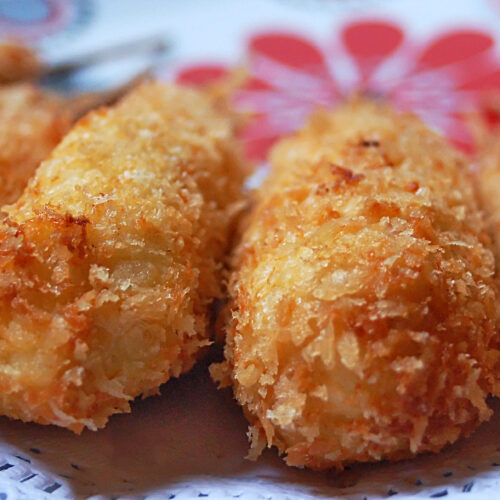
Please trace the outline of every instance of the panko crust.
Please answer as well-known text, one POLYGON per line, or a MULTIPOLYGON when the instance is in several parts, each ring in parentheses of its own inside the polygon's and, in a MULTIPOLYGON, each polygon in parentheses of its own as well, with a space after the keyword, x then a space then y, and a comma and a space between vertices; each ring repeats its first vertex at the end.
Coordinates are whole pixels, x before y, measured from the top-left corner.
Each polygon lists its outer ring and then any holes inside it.
POLYGON ((500 152, 500 130, 490 133, 483 130, 483 134, 478 155, 477 184, 483 210, 484 210, 493 241, 496 259, 500 259, 500 152))
POLYGON ((65 106, 62 100, 55 96, 41 91, 30 84, 17 84, 0 87, 0 206, 16 201, 24 190, 28 181, 40 163, 48 157, 50 153, 70 128, 72 121, 71 113, 65 106))
POLYGON ((0 231, 0 412, 10 417, 66 427, 74 431, 103 427, 112 413, 128 411, 131 398, 154 393, 170 377, 179 375, 192 367, 202 347, 209 344, 209 308, 213 299, 221 295, 220 284, 221 262, 226 250, 233 203, 237 201, 244 175, 235 138, 232 117, 202 93, 153 83, 139 87, 113 108, 99 110, 84 117, 63 140, 47 161, 43 162, 18 202, 4 208, 7 213, 0 231))
POLYGON ((333 113, 319 112, 300 133, 281 141, 271 153, 272 172, 256 195, 255 208, 245 223, 242 241, 235 252, 230 287, 232 317, 228 325, 224 363, 211 367, 215 380, 231 385, 250 422, 251 457, 256 457, 265 446, 276 446, 290 465, 319 469, 342 468, 345 463, 400 459, 424 452, 435 452, 462 436, 466 436, 492 415, 484 399, 498 390, 492 367, 497 360, 497 294, 491 244, 469 180, 466 160, 412 115, 397 114, 381 104, 355 99, 333 113))

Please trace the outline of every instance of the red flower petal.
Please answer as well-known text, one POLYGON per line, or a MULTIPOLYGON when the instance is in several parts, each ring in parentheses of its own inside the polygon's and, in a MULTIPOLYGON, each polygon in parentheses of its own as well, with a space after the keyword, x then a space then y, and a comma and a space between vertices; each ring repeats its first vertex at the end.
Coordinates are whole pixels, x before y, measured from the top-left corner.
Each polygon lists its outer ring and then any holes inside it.
POLYGON ((487 91, 489 90, 500 89, 500 68, 495 68, 482 75, 475 73, 475 77, 468 82, 459 87, 462 89, 467 90, 487 91))
POLYGON ((247 79, 249 80, 245 82, 244 88, 245 90, 258 91, 265 91, 273 89, 273 87, 266 82, 254 77, 247 79))
POLYGON ((310 110, 301 113, 299 109, 299 115, 281 116, 286 109, 282 109, 280 113, 271 115, 264 113, 260 113, 254 116, 252 120, 245 126, 241 133, 246 153, 251 159, 261 161, 266 159, 266 155, 269 149, 280 137, 293 131, 300 127, 304 120, 304 115, 307 116, 310 112, 310 110))
POLYGON ((282 64, 297 69, 305 70, 318 69, 325 70, 326 68, 323 54, 314 44, 307 40, 294 35, 286 34, 275 33, 271 34, 263 34, 252 37, 249 43, 249 50, 255 55, 262 55, 282 64))
POLYGON ((378 21, 364 21, 352 23, 346 26, 342 33, 342 40, 347 50, 355 60, 361 74, 362 80, 367 80, 382 60, 392 54, 401 44, 403 40, 403 33, 400 27, 390 23, 378 21))
POLYGON ((176 82, 189 85, 202 86, 212 83, 228 75, 228 69, 221 65, 193 65, 195 66, 190 66, 183 69, 176 75, 176 82))
POLYGON ((324 54, 311 42, 296 35, 270 32, 256 35, 249 40, 250 67, 255 77, 267 83, 267 85, 299 99, 316 100, 320 102, 331 101, 339 94, 336 84, 332 79, 324 54))
POLYGON ((354 57, 359 58, 386 57, 396 50, 403 40, 403 31, 396 25, 384 22, 372 21, 365 21, 353 23, 345 27, 342 34, 342 38, 345 45, 348 50, 354 57))
POLYGON ((496 130, 500 125, 500 113, 497 109, 493 109, 489 107, 485 106, 484 109, 481 109, 481 114, 485 123, 487 124, 491 131, 496 130))
POLYGON ((421 55, 418 60, 417 66, 419 70, 427 70, 439 68, 444 66, 466 60, 467 59, 482 54, 493 46, 494 42, 491 36, 481 32, 464 30, 450 33, 444 36, 439 37, 433 41, 421 55))
MULTIPOLYGON (((280 136, 275 136, 273 137, 268 137, 256 139, 251 139, 245 140, 244 145, 244 150, 247 158, 253 161, 265 161, 267 158, 268 152, 273 145, 279 140, 280 136)), ((246 138, 243 136, 244 140, 246 138)))

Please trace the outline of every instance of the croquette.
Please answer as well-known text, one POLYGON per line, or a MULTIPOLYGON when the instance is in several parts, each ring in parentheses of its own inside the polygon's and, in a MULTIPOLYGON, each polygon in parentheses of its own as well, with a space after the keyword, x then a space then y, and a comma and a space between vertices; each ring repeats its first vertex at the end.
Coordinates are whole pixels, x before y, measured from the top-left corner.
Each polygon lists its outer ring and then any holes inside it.
POLYGON ((0 86, 0 207, 6 204, 15 202, 20 196, 34 172, 42 160, 46 159, 54 148, 71 127, 73 116, 66 103, 59 97, 40 90, 31 84, 19 84, 0 86))
POLYGON ((29 83, 22 83, 0 86, 0 206, 15 202, 23 192, 28 182, 41 162, 46 159, 77 119, 92 109, 115 102, 127 91, 137 85, 134 80, 122 86, 102 92, 65 95, 53 93, 29 83))
POLYGON ((500 263, 500 130, 489 133, 484 131, 483 139, 479 145, 478 155, 477 184, 480 195, 482 207, 485 213, 488 224, 493 240, 496 259, 500 263))
POLYGON ((226 252, 230 225, 244 175, 231 112, 201 92, 153 83, 141 85, 114 107, 99 109, 82 118, 35 173, 21 197, 6 208, 0 231, 0 413, 12 418, 65 427, 76 432, 103 427, 111 414, 128 411, 132 398, 157 393, 160 384, 189 370, 209 341, 210 308, 213 299, 221 296, 222 259, 226 252))
POLYGON ((358 98, 331 112, 318 112, 301 131, 277 144, 271 154, 271 173, 255 196, 254 207, 242 226, 242 239, 233 256, 229 289, 230 297, 224 362, 211 367, 212 376, 224 386, 230 384, 249 421, 250 457, 257 457, 265 447, 276 447, 289 465, 315 469, 342 468, 348 463, 403 459, 424 452, 435 452, 467 435, 492 415, 485 398, 499 391, 493 368, 498 359, 495 265, 490 239, 469 177, 467 160, 414 116, 393 111, 385 105, 358 98))

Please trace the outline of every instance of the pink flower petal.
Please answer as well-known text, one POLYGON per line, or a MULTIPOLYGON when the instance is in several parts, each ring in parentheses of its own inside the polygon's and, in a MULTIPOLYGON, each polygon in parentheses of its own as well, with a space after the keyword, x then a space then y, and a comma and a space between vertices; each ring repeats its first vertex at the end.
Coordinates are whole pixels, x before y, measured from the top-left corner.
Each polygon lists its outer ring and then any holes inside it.
POLYGON ((228 69, 221 65, 200 64, 186 67, 179 71, 176 77, 176 82, 188 85, 201 86, 209 84, 227 76, 229 72, 228 69))
POLYGON ((400 27, 390 23, 375 21, 365 21, 352 23, 346 26, 342 32, 342 36, 345 46, 352 55, 357 58, 387 57, 397 49, 403 40, 403 33, 400 27))
POLYGON ((257 78, 253 77, 251 77, 245 84, 244 86, 245 90, 254 91, 266 91, 271 90, 274 88, 266 82, 257 78))
POLYGON ((288 94, 296 99, 317 101, 319 103, 329 102, 338 97, 339 93, 330 73, 324 55, 314 43, 298 35, 276 32, 267 32, 255 35, 249 41, 249 65, 253 76, 279 91, 288 94))
POLYGON ((418 59, 417 64, 417 69, 421 71, 435 69, 462 61, 482 54, 494 45, 494 41, 491 36, 483 32, 468 30, 462 30, 442 35, 429 44, 418 59))
POLYGON ((401 44, 404 38, 403 33, 400 27, 394 24, 380 21, 363 21, 352 23, 346 26, 342 33, 342 39, 347 51, 354 59, 359 69, 362 81, 365 82, 383 60, 392 54, 401 44))
POLYGON ((253 36, 249 43, 250 54, 265 56, 286 66, 316 73, 319 72, 326 72, 326 67, 323 54, 313 43, 296 35, 281 33, 271 33, 253 36))
POLYGON ((490 67, 488 72, 481 74, 475 73, 471 79, 464 84, 460 86, 461 89, 466 90, 484 91, 495 90, 500 90, 500 68, 492 68, 490 67))
POLYGON ((492 131, 497 130, 500 125, 500 112, 496 109, 489 107, 487 102, 481 110, 482 116, 485 122, 490 128, 492 131))
POLYGON ((257 138, 259 139, 246 139, 243 133, 244 143, 244 150, 246 155, 250 160, 257 161, 266 161, 268 152, 273 145, 279 140, 280 136, 257 138))

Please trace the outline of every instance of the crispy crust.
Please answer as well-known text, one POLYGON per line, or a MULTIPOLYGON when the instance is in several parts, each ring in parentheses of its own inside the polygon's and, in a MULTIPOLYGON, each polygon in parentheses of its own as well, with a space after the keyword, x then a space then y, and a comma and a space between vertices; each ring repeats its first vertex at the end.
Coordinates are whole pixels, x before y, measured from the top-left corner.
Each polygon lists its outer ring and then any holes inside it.
POLYGON ((0 87, 0 176, 1 180, 0 191, 0 206, 17 200, 39 164, 48 157, 50 153, 70 128, 72 116, 61 99, 40 91, 30 84, 19 84, 0 87))
POLYGON ((277 145, 271 155, 271 174, 257 195, 256 207, 246 223, 243 239, 235 254, 230 285, 232 317, 227 329, 226 362, 212 367, 212 376, 223 383, 230 383, 250 422, 251 456, 257 456, 265 446, 276 446, 290 465, 324 469, 356 461, 395 460, 430 451, 435 452, 471 432, 492 414, 484 401, 489 393, 498 391, 492 368, 497 359, 496 288, 491 244, 467 175, 465 159, 413 116, 399 115, 380 105, 356 99, 332 114, 318 113, 302 131, 277 145))
POLYGON ((497 263, 500 258, 500 198, 499 194, 500 190, 500 131, 493 133, 488 133, 483 130, 483 135, 479 150, 479 168, 477 174, 477 183, 481 199, 482 207, 486 213, 488 224, 492 235, 497 263))
POLYGON ((129 410, 129 401, 138 395, 156 393, 161 383, 190 369, 208 338, 208 309, 213 298, 220 295, 219 276, 227 242, 232 203, 237 200, 243 177, 231 116, 219 110, 201 93, 149 83, 134 91, 115 107, 94 112, 83 118, 39 168, 18 202, 5 208, 8 214, 0 231, 0 412, 13 418, 63 426, 79 433, 84 426, 93 429, 104 426, 110 414, 129 410))

